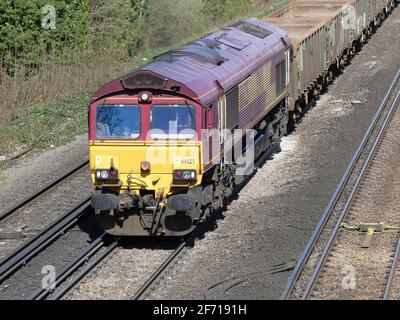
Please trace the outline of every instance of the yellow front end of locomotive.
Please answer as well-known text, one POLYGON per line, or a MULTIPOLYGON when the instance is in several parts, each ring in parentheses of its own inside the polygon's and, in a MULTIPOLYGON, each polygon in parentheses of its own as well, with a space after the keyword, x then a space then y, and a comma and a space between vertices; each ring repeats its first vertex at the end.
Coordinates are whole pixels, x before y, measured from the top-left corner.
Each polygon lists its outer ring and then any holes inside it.
POLYGON ((90 165, 93 182, 96 187, 106 186, 108 188, 116 188, 121 193, 139 194, 142 192, 154 191, 155 196, 167 197, 178 190, 200 184, 202 179, 201 152, 201 142, 193 141, 176 141, 172 142, 150 141, 136 142, 128 141, 95 141, 90 143, 90 165), (103 179, 101 175, 103 170, 106 171, 111 169, 115 171, 117 175, 112 183, 107 179, 103 179))

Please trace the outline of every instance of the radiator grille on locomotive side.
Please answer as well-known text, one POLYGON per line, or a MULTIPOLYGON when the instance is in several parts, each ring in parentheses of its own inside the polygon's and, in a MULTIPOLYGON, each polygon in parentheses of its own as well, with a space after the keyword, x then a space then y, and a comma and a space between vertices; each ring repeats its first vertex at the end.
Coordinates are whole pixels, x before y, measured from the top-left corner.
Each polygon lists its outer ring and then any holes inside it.
POLYGON ((272 64, 270 62, 266 64, 251 76, 239 84, 239 110, 241 115, 240 124, 246 123, 246 121, 254 120, 256 116, 267 109, 273 101, 275 97, 275 89, 272 83, 272 64))
POLYGON ((226 94, 227 112, 227 126, 228 128, 232 128, 237 125, 239 118, 239 89, 237 85, 236 87, 226 94))

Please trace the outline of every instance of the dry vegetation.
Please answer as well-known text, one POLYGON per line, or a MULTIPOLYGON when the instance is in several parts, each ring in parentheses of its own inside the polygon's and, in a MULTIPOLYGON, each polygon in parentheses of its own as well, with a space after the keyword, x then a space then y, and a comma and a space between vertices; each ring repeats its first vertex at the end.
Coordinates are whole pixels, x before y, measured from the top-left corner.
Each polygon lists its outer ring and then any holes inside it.
MULTIPOLYGON (((248 16, 262 16, 279 7, 287 4, 290 0, 120 0, 109 1, 93 0, 70 1, 76 8, 86 8, 87 12, 71 18, 67 1, 61 0, 54 1, 58 11, 57 2, 63 3, 64 16, 57 20, 65 30, 63 35, 52 36, 52 30, 43 31, 40 27, 41 15, 40 8, 45 2, 41 0, 34 0, 36 7, 17 0, 3 0, 15 6, 9 10, 17 15, 26 10, 39 10, 35 17, 37 23, 23 29, 22 33, 8 22, 3 22, 4 30, 0 28, 0 43, 5 37, 7 31, 15 35, 14 43, 19 43, 17 48, 0 46, 0 155, 14 153, 18 150, 31 147, 46 147, 52 144, 58 145, 70 141, 73 137, 86 131, 86 106, 91 92, 107 81, 150 60, 154 56, 173 46, 177 46, 231 21, 248 16), (36 28, 34 36, 28 37, 31 28, 36 28), (29 45, 30 41, 34 44, 35 48, 24 48, 29 45), (40 38, 43 32, 48 36, 44 40, 40 38), (70 32, 77 32, 71 37, 70 32)), ((0 25, 2 22, 2 7, 4 3, 0 7, 0 25)))

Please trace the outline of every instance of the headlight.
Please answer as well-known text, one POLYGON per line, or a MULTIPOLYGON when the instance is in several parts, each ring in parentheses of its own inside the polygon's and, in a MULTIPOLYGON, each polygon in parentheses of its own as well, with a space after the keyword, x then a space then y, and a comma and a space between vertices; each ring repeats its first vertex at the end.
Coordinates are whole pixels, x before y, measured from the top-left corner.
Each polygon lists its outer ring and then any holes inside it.
POLYGON ((104 181, 113 181, 118 180, 118 171, 114 169, 115 170, 107 170, 103 169, 101 170, 96 170, 95 175, 97 180, 104 181))
POLYGON ((101 170, 101 178, 103 179, 107 179, 109 175, 108 171, 103 170, 102 172, 101 170))
POLYGON ((174 180, 179 181, 193 181, 197 180, 197 172, 194 170, 175 170, 173 174, 174 176, 174 180))

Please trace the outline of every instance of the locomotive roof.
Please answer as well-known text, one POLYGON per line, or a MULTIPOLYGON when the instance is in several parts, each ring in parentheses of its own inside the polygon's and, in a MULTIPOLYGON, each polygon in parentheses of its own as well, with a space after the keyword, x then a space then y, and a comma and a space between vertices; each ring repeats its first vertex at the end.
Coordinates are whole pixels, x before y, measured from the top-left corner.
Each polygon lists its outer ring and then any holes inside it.
POLYGON ((180 92, 193 98, 204 106, 215 100, 216 96, 220 95, 222 90, 227 91, 246 78, 255 70, 274 56, 290 46, 290 41, 287 34, 282 30, 271 24, 255 18, 250 18, 221 29, 201 39, 197 40, 177 49, 165 53, 157 57, 150 63, 128 74, 105 85, 94 94, 93 101, 124 90, 124 81, 141 74, 148 74, 162 80, 166 89, 181 87, 180 92))

